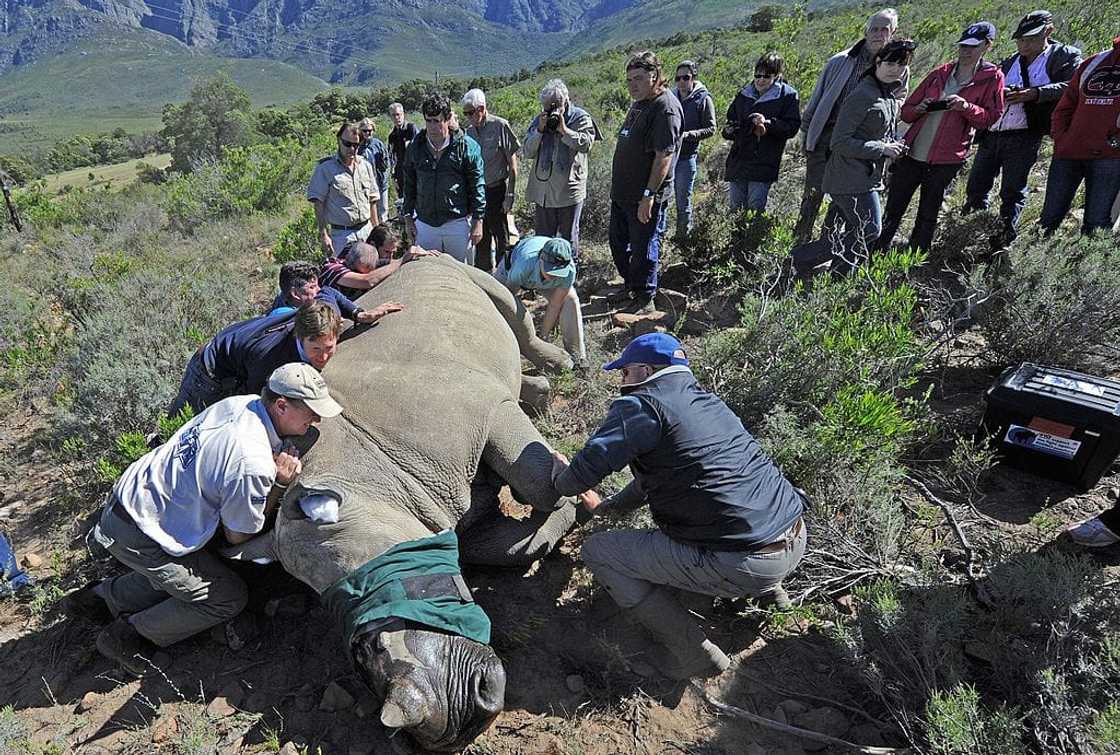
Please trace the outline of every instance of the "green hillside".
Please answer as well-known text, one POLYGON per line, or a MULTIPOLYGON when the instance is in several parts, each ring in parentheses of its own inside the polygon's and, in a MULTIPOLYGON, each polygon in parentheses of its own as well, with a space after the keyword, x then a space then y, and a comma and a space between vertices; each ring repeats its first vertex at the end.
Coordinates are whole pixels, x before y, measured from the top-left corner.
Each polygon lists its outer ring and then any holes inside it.
POLYGON ((287 105, 306 100, 328 85, 321 80, 290 65, 274 61, 222 58, 194 51, 166 37, 140 31, 115 30, 110 34, 78 40, 69 50, 0 77, 0 152, 13 153, 29 148, 47 147, 62 138, 78 133, 109 131, 120 127, 132 132, 158 128, 164 103, 184 100, 194 80, 225 71, 250 94, 255 106, 287 105))

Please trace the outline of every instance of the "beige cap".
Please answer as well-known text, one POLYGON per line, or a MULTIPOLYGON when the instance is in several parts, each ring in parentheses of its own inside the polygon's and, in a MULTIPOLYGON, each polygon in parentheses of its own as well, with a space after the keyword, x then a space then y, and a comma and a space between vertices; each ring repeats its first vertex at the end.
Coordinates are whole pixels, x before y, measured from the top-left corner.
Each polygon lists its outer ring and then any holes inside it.
POLYGON ((313 411, 322 418, 334 417, 342 413, 342 407, 331 398, 325 379, 321 375, 313 366, 300 362, 292 362, 284 365, 276 369, 269 378, 268 387, 272 392, 284 397, 301 400, 313 411))

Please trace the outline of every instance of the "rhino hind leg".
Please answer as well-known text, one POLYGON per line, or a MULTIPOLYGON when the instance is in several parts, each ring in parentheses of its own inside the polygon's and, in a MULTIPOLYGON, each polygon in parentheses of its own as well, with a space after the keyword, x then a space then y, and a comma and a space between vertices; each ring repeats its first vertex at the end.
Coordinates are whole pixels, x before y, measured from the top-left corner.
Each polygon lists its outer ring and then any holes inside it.
POLYGON ((551 399, 551 386, 547 378, 542 376, 523 375, 520 390, 519 401, 526 411, 535 416, 540 416, 546 413, 551 399))
POLYGON ((482 461, 510 486, 518 500, 538 510, 553 511, 571 501, 561 499, 552 482, 553 451, 515 401, 505 401, 496 408, 489 424, 489 434, 483 450, 482 461))
POLYGON ((476 523, 464 532, 459 533, 461 561, 475 566, 525 567, 542 558, 555 549, 563 538, 576 522, 576 509, 571 506, 565 506, 552 512, 534 511, 529 517, 519 520, 497 512, 476 523))

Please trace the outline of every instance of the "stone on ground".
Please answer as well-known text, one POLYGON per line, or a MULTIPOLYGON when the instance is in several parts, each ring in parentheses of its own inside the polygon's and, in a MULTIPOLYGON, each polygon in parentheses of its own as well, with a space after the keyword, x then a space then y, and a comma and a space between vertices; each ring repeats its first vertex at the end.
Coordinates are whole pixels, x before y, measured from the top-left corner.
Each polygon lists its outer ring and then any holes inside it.
MULTIPOLYGON (((851 727, 846 715, 828 705, 806 711, 795 717, 793 721, 794 725, 834 737, 843 738, 851 727)), ((829 745, 822 743, 807 740, 800 745, 808 751, 819 751, 825 749, 829 745)))
POLYGON ((319 705, 319 710, 327 712, 336 712, 350 709, 354 704, 354 698, 348 691, 336 682, 331 682, 325 690, 319 705))
POLYGON ((234 715, 237 711, 226 698, 219 696, 213 699, 207 706, 205 710, 206 714, 212 718, 222 718, 234 715))

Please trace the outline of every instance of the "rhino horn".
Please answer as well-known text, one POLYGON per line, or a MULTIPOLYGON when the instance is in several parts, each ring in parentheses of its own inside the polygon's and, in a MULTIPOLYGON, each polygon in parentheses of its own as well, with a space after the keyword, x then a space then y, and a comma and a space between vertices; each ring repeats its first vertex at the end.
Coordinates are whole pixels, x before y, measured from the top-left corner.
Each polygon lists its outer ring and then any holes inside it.
POLYGON ((380 710, 380 720, 383 725, 388 728, 403 729, 417 725, 425 720, 426 712, 421 706, 410 705, 403 707, 397 702, 393 700, 387 700, 380 710))

